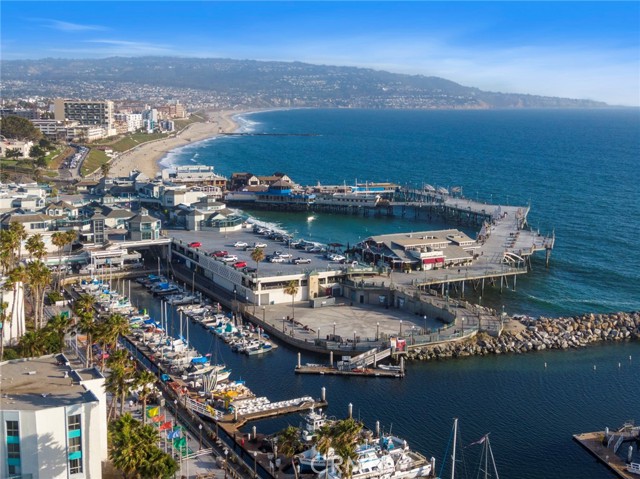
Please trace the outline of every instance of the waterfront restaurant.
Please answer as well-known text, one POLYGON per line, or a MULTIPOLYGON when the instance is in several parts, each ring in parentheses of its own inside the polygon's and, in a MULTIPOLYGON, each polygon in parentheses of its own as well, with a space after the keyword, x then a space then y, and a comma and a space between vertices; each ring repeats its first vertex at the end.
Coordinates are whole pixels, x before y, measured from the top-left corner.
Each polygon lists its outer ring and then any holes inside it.
POLYGON ((394 270, 429 270, 439 268, 467 266, 471 264, 475 256, 475 251, 480 245, 464 233, 454 229, 446 230, 405 233, 371 236, 355 246, 355 250, 360 253, 364 262, 369 262, 380 265, 384 264, 394 270))

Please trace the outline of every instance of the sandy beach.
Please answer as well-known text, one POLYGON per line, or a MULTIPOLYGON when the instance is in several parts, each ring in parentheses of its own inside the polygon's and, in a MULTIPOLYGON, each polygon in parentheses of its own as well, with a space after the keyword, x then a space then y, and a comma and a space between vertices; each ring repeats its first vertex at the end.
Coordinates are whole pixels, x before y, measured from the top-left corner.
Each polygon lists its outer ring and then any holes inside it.
POLYGON ((214 112, 207 112, 208 120, 191 124, 181 131, 174 137, 164 139, 146 143, 124 153, 110 163, 110 176, 127 176, 132 170, 137 170, 152 178, 161 170, 159 162, 169 151, 194 142, 214 137, 221 133, 229 133, 235 131, 238 126, 231 117, 243 112, 239 111, 216 111, 214 112))

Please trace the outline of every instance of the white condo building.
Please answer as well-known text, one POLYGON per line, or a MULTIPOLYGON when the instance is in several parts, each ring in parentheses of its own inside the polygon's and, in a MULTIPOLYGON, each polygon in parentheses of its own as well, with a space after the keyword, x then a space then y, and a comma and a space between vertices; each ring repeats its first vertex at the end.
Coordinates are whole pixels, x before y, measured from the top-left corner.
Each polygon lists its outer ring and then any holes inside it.
POLYGON ((107 409, 103 375, 95 368, 73 370, 64 354, 28 359, 0 362, 0 390, 2 395, 0 401, 0 477, 27 479, 93 479, 102 477, 102 463, 107 460, 107 409))

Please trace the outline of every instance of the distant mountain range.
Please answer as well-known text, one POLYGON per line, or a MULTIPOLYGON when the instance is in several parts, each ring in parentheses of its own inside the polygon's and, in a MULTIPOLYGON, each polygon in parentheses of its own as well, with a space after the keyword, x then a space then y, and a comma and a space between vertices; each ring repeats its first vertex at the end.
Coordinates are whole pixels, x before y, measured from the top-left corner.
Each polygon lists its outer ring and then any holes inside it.
POLYGON ((155 89, 169 89, 157 95, 200 103, 208 103, 207 99, 221 107, 236 106, 265 108, 272 107, 345 107, 368 108, 444 108, 475 109, 498 108, 560 108, 605 107, 605 103, 588 100, 560 98, 521 94, 490 92, 461 85, 443 78, 400 74, 361 68, 315 65, 297 62, 274 62, 222 59, 161 57, 144 57, 130 58, 115 57, 103 59, 76 60, 68 59, 15 60, 1 62, 3 97, 8 98, 22 95, 71 96, 86 98, 141 99, 155 89))

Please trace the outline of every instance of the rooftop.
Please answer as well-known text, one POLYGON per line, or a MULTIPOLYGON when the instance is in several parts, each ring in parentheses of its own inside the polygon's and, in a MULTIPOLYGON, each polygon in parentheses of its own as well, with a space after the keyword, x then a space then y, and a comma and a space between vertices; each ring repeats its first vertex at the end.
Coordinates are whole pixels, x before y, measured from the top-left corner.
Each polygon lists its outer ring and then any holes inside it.
POLYGON ((0 410, 34 410, 59 407, 95 401, 95 397, 80 384, 80 382, 104 377, 95 368, 74 370, 65 363, 62 355, 50 355, 37 358, 13 360, 0 363, 0 410))

